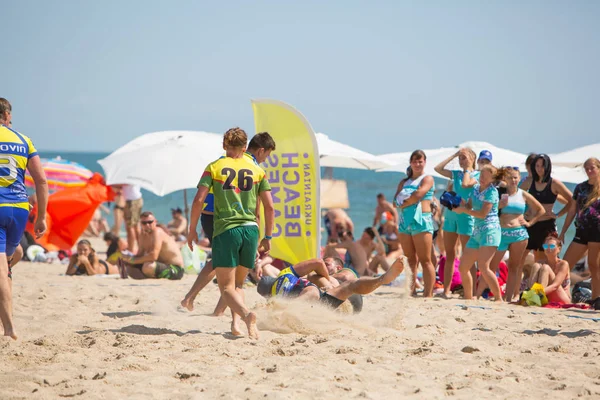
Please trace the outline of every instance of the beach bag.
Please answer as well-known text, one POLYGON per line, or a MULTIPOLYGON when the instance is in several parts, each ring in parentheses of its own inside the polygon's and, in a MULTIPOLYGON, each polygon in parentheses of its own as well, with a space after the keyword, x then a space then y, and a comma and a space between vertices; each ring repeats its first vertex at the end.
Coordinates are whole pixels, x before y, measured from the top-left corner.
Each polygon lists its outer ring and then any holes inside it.
POLYGON ((545 293, 544 287, 540 283, 535 283, 529 290, 525 291, 521 294, 520 304, 530 306, 543 306, 549 303, 545 293))
POLYGON ((450 210, 457 208, 461 205, 462 199, 460 195, 458 195, 453 191, 444 191, 440 198, 440 203, 444 206, 450 210))
POLYGON ((207 260, 207 253, 195 245, 193 246, 194 250, 192 251, 190 250, 188 245, 186 243, 181 249, 182 256, 184 265, 184 273, 196 275, 199 274, 202 269, 205 265, 207 260))
MULTIPOLYGON (((460 264, 460 259, 455 257, 454 264, 454 270, 451 283, 451 290, 453 291, 458 289, 462 285, 462 281, 459 268, 460 264)), ((440 256, 438 267, 438 281, 442 283, 444 282, 444 272, 446 264, 446 256, 440 256)))
POLYGON ((587 280, 585 281, 579 282, 573 287, 572 292, 572 302, 576 304, 577 303, 589 303, 592 297, 591 284, 591 280, 587 280))

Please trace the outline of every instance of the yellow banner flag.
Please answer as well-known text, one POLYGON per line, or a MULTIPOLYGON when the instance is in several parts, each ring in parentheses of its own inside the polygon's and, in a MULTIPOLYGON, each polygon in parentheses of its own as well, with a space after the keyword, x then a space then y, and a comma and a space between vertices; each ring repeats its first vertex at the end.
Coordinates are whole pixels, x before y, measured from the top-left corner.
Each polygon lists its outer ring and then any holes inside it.
MULTIPOLYGON (((264 167, 271 187, 275 211, 275 221, 273 233, 271 256, 295 264, 301 261, 320 256, 320 171, 318 147, 315 135, 309 123, 303 115, 291 106, 280 100, 252 100, 256 132, 268 132, 276 141, 276 148, 262 166, 264 167)), ((265 218, 261 218, 262 226, 265 218)), ((264 226, 260 228, 264 233, 264 226)))

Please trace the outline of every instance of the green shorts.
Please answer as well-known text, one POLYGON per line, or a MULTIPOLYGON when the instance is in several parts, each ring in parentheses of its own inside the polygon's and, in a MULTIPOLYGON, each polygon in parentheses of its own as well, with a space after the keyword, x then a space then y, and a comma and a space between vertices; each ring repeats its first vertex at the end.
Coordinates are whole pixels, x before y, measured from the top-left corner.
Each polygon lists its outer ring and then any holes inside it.
POLYGON ((246 225, 230 229, 214 237, 212 243, 212 260, 213 268, 225 267, 226 268, 234 268, 238 266, 242 266, 250 269, 254 268, 259 239, 259 228, 255 225, 246 225))
POLYGON ((529 236, 526 228, 522 226, 517 227, 509 228, 501 228, 501 240, 500 244, 498 248, 499 251, 504 251, 508 250, 511 244, 520 242, 528 240, 529 236))
POLYGON ((479 228, 475 226, 473 234, 467 243, 466 248, 477 249, 481 247, 499 247, 501 240, 501 229, 499 225, 491 227, 488 226, 479 228))
POLYGON ((465 235, 472 236, 474 227, 474 222, 473 217, 467 214, 458 214, 450 210, 446 210, 444 217, 444 222, 442 230, 449 233, 456 233, 459 235, 465 235))
POLYGON ((407 224, 401 219, 398 229, 399 229, 399 233, 414 236, 423 233, 428 233, 433 234, 433 218, 431 212, 422 212, 422 222, 420 223, 413 221, 407 224))

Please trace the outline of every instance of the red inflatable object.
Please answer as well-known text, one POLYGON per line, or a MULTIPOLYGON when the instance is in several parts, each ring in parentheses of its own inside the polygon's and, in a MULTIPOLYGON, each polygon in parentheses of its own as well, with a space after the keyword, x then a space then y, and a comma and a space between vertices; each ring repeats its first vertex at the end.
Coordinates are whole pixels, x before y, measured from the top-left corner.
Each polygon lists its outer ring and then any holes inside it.
MULTIPOLYGON (((48 201, 47 216, 46 220, 47 226, 47 231, 41 238, 35 239, 37 243, 49 251, 66 250, 72 248, 91 222, 94 212, 100 204, 114 199, 114 193, 110 187, 106 185, 103 177, 98 173, 94 173, 85 186, 81 187, 68 188, 50 195, 48 201)), ((34 236, 34 225, 37 212, 37 204, 31 212, 26 230, 34 236)))

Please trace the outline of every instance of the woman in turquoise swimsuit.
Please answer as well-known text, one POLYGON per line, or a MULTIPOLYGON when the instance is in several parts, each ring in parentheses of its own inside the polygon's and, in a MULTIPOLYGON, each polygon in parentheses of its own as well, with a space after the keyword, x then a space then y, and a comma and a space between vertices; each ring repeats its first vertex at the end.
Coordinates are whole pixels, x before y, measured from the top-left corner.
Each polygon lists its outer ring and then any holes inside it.
POLYGON ((482 276, 495 296, 496 301, 502 302, 502 297, 496 294, 501 293, 498 281, 495 274, 490 268, 491 261, 501 241, 501 230, 498 212, 499 194, 493 184, 497 179, 497 169, 490 165, 484 165, 480 172, 479 182, 472 180, 473 188, 469 201, 472 205, 471 209, 462 206, 455 209, 456 213, 474 216, 474 225, 473 234, 467 244, 460 261, 460 271, 464 293, 464 299, 469 300, 473 298, 473 281, 470 270, 476 261, 482 276))
POLYGON ((508 271, 505 294, 505 300, 510 302, 519 292, 519 284, 522 276, 523 266, 529 236, 527 231, 528 227, 536 223, 545 213, 545 209, 532 195, 518 187, 521 180, 521 175, 518 167, 504 167, 499 174, 506 184, 505 193, 501 195, 499 205, 500 210, 501 240, 500 245, 491 263, 492 270, 496 270, 508 249, 510 255, 507 263, 508 271), (531 221, 525 221, 524 213, 527 208, 531 209, 531 221))
MULTIPOLYGON (((461 198, 467 200, 472 192, 473 187, 463 187, 463 180, 467 175, 467 180, 479 178, 479 171, 475 171, 476 159, 476 155, 474 151, 469 148, 462 148, 454 154, 443 161, 434 168, 436 172, 445 177, 452 180, 454 192, 461 196, 461 198), (451 170, 445 168, 456 156, 458 158, 460 170, 451 170)), ((453 265, 457 257, 456 250, 457 241, 460 240, 463 251, 473 232, 474 221, 472 216, 467 214, 459 214, 451 210, 446 209, 444 212, 444 223, 442 229, 444 232, 444 245, 446 252, 446 265, 453 265)), ((448 298, 451 294, 451 287, 453 272, 453 268, 448 268, 444 270, 444 296, 448 298)))
POLYGON ((416 285, 417 262, 421 263, 423 271, 424 285, 424 297, 432 297, 435 280, 435 270, 431 260, 433 227, 433 220, 431 212, 431 202, 434 191, 434 178, 425 174, 426 156, 422 150, 416 150, 410 156, 410 166, 406 178, 400 181, 394 197, 394 206, 400 208, 399 217, 399 236, 402 249, 409 262, 412 272, 412 285, 411 289, 414 296, 416 285))

